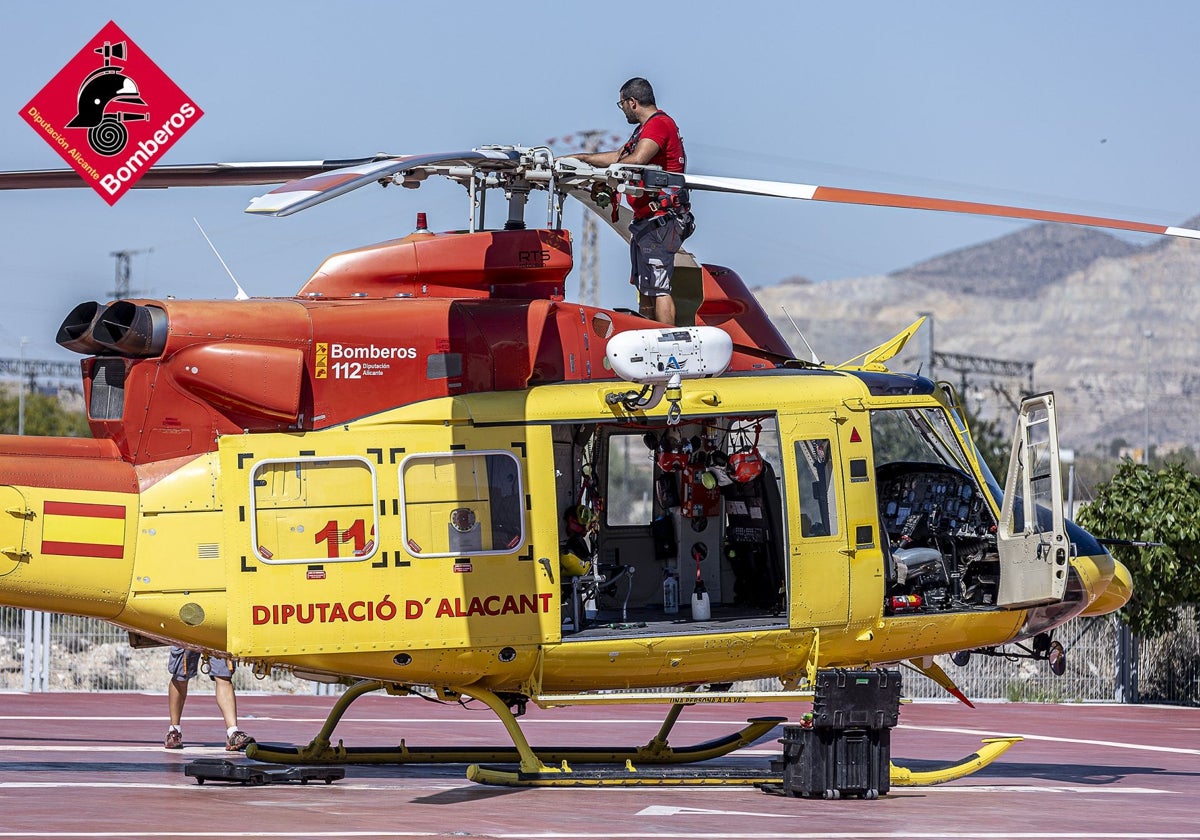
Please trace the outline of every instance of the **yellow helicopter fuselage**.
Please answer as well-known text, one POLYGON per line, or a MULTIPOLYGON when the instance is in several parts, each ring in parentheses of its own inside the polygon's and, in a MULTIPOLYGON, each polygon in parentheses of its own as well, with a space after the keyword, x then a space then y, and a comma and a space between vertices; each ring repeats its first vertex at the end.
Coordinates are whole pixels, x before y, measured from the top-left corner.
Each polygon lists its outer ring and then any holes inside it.
POLYGON ((140 634, 303 673, 418 685, 474 685, 533 696, 558 691, 692 685, 776 677, 791 685, 818 667, 871 665, 1001 644, 1045 631, 1082 612, 1113 609, 1128 596, 1128 575, 1105 552, 1075 535, 1064 596, 1036 593, 1021 603, 1003 603, 1002 577, 1027 575, 1023 564, 1004 561, 994 545, 1001 506, 942 392, 918 377, 854 371, 780 369, 689 381, 682 387, 678 422, 668 423, 665 407, 628 412, 608 400, 622 382, 563 383, 422 401, 315 432, 222 434, 215 452, 131 466, 94 440, 60 452, 25 455, 11 442, 6 457, 26 463, 30 482, 6 485, 4 603, 105 618, 140 634), (912 534, 915 515, 923 516, 925 536, 912 534), (74 483, 50 479, 86 471, 74 483), (724 472, 720 485, 704 476, 724 472))

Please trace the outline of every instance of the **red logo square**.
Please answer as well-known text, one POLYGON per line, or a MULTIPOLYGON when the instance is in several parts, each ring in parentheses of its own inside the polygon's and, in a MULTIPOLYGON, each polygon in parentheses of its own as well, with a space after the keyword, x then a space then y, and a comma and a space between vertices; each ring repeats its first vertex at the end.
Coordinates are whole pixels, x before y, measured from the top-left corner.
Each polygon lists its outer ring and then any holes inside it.
POLYGON ((23 119, 112 206, 204 114, 113 21, 108 22, 20 112, 23 119))

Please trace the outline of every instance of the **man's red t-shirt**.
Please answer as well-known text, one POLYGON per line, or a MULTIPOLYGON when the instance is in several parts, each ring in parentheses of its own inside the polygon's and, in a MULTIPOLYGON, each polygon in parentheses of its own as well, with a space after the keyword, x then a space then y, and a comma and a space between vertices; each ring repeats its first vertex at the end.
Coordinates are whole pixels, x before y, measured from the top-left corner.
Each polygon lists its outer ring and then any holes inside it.
MULTIPOLYGON (((638 140, 645 138, 652 140, 658 145, 659 151, 648 163, 657 165, 670 172, 684 172, 686 167, 686 158, 682 139, 675 121, 663 111, 658 111, 636 130, 625 148, 630 152, 637 144, 638 140)), ((634 212, 634 219, 648 218, 655 213, 649 208, 654 196, 630 197, 629 202, 634 212)))

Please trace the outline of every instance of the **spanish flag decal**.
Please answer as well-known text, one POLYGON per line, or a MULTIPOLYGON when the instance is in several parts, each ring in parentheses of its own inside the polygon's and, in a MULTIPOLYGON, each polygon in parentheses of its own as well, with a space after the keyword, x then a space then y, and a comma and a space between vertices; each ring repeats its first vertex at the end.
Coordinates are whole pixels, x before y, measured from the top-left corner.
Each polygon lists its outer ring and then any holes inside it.
POLYGON ((44 505, 41 553, 47 555, 84 556, 117 559, 123 558, 126 509, 123 505, 46 501, 44 505))

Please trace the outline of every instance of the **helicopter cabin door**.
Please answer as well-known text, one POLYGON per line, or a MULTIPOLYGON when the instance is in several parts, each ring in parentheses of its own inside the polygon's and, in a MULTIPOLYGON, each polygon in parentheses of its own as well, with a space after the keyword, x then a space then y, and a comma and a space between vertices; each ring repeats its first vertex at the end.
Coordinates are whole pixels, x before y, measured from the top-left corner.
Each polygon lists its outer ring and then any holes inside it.
POLYGON ((1048 393, 1027 398, 1022 403, 1005 486, 998 533, 998 546, 1001 567, 998 606, 1015 607, 1060 600, 1064 596, 1069 566, 1069 541, 1065 531, 1054 397, 1048 393))
MULTIPOLYGON (((411 424, 402 432, 358 428, 337 436, 225 436, 220 441, 227 544, 239 546, 229 559, 229 649, 239 657, 341 653, 364 655, 427 649, 531 645, 541 643, 559 626, 557 595, 536 555, 535 540, 529 505, 531 476, 525 425, 411 424)), ((547 532, 557 546, 554 524, 547 532)))
POLYGON ((827 413, 799 415, 785 445, 785 460, 791 460, 788 471, 795 470, 796 479, 792 483, 796 497, 787 506, 794 520, 790 522, 791 608, 791 627, 814 627, 847 624, 850 612, 850 562, 837 423, 827 413))

